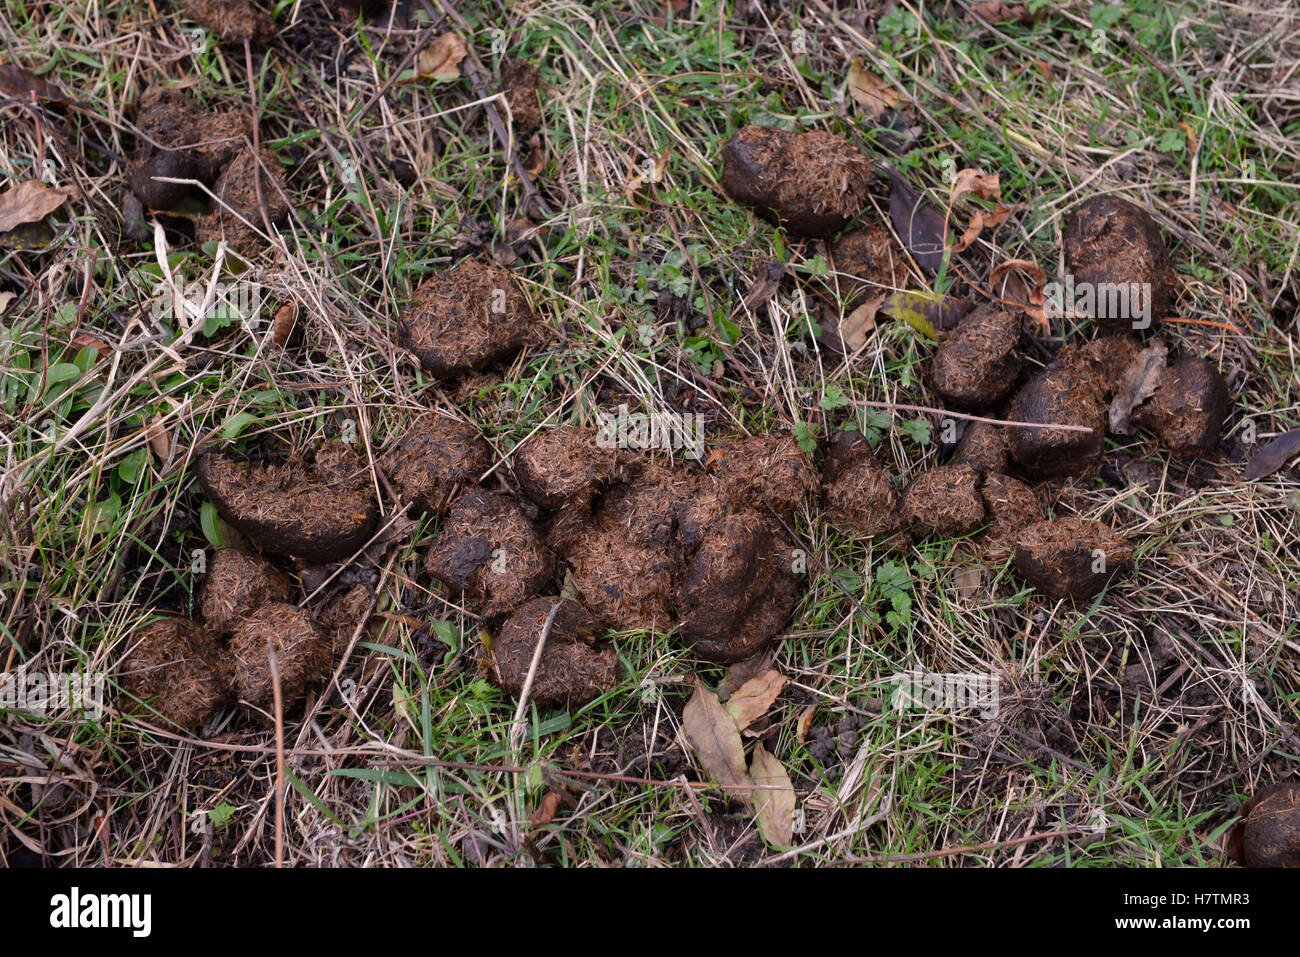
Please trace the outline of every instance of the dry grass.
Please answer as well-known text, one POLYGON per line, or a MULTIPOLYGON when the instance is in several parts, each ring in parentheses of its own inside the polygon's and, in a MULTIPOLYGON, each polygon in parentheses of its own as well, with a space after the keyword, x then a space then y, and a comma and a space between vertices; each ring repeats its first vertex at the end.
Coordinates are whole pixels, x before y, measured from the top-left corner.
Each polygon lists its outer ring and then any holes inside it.
POLYGON ((0 174, 6 183, 43 175, 82 192, 35 249, 0 249, 0 294, 13 291, 1 338, 0 666, 112 672, 136 629, 157 610, 189 610, 199 580, 191 564, 206 540, 192 456, 234 434, 243 450, 283 455, 353 430, 370 460, 428 407, 479 423, 496 454, 495 482, 512 450, 533 431, 560 422, 591 422, 597 400, 707 412, 715 436, 790 426, 821 437, 851 419, 882 432, 878 455, 901 477, 928 467, 939 451, 912 414, 892 415, 866 403, 927 404, 919 368, 930 347, 907 326, 884 322, 853 357, 828 353, 803 334, 821 250, 788 244, 717 190, 720 142, 748 119, 843 131, 870 152, 901 138, 908 177, 944 196, 943 161, 1001 172, 1004 197, 1026 205, 965 259, 980 274, 944 277, 984 289, 992 263, 1022 257, 1058 273, 1062 215, 1081 198, 1114 191, 1151 208, 1178 254, 1182 317, 1170 337, 1223 369, 1235 397, 1231 434, 1214 457, 1181 464, 1138 437, 1106 452, 1129 481, 1058 484, 1053 510, 1113 521, 1136 545, 1138 572, 1087 607, 1043 601, 967 542, 927 543, 903 563, 844 540, 806 509, 795 526, 812 556, 805 598, 776 655, 791 684, 772 712, 766 744, 791 770, 806 823, 795 852, 766 848, 748 818, 707 784, 676 735, 691 680, 720 678, 665 635, 628 634, 617 641, 628 675, 617 691, 577 713, 534 712, 522 741, 512 735, 514 703, 483 679, 476 621, 421 570, 436 524, 386 513, 380 538, 325 586, 365 584, 375 594, 370 624, 347 635, 329 689, 284 730, 286 802, 278 827, 276 735, 228 716, 200 741, 111 707, 103 719, 0 715, 0 860, 24 848, 52 864, 267 864, 279 855, 290 865, 830 863, 890 859, 943 865, 1190 864, 1215 861, 1238 797, 1296 772, 1300 674, 1296 473, 1243 484, 1241 426, 1250 419, 1261 441, 1297 425, 1296 343, 1300 21, 1290 0, 1189 4, 1179 17, 1154 0, 1113 7, 1060 6, 1035 27, 983 25, 961 4, 794 3, 692 4, 672 16, 657 2, 412 3, 364 27, 309 0, 277 10, 278 37, 266 51, 192 43, 191 24, 165 4, 1 0, 0 59, 38 72, 76 98, 73 106, 0 103, 0 174), (213 328, 151 319, 160 259, 189 280, 227 277, 236 266, 224 250, 189 247, 174 229, 131 240, 120 217, 135 102, 149 84, 187 82, 207 105, 258 109, 261 143, 284 162, 294 218, 240 276, 267 290, 257 319, 213 328), (467 253, 508 263, 556 339, 495 377, 444 390, 391 342, 392 324, 422 278, 467 253), (484 111, 489 101, 508 126, 493 39, 501 30, 511 56, 539 63, 544 85, 542 134, 527 150, 542 203, 531 203, 484 111), (1000 717, 890 712, 889 677, 912 668, 1002 675, 1000 717), (860 55, 908 99, 911 119, 903 133, 882 137, 842 95, 849 64, 860 55), (426 41, 450 28, 472 41, 478 81, 393 83, 426 41), (778 294, 753 310, 742 299, 776 257, 792 267, 778 294), (270 342, 268 321, 282 303, 296 304, 302 340, 282 351, 270 342), (48 389, 40 378, 94 339, 108 355, 48 389), (666 153, 664 181, 628 195, 628 180, 666 153), (550 824, 529 824, 548 790, 561 798, 550 824), (797 719, 809 707, 821 734, 800 738, 797 719))

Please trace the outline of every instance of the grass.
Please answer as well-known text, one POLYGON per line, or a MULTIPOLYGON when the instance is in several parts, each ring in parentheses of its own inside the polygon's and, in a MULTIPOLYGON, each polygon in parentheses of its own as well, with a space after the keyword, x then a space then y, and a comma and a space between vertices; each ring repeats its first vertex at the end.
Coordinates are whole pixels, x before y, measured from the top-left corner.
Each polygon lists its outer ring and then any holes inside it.
MULTIPOLYGON (((573 714, 529 708, 523 741, 511 743, 515 702, 485 679, 477 620, 424 575, 419 561, 437 523, 394 523, 395 537, 357 563, 377 595, 376 611, 305 720, 288 723, 283 860, 295 865, 811 865, 892 859, 937 866, 1214 865, 1239 798, 1295 772, 1300 756, 1295 473, 1241 483, 1242 427, 1252 421, 1261 442, 1300 424, 1294 363, 1300 110, 1281 90, 1300 43, 1291 3, 1036 3, 1038 23, 985 25, 962 3, 741 3, 666 5, 651 0, 409 5, 392 25, 307 2, 276 4, 277 40, 264 52, 221 45, 166 4, 3 1, 3 58, 70 91, 76 107, 0 105, 0 186, 43 175, 82 190, 33 248, 0 249, 0 290, 16 294, 0 316, 0 414, 5 473, 0 483, 0 661, 5 669, 112 671, 138 627, 159 611, 189 611, 215 526, 189 464, 206 443, 280 453, 352 431, 372 454, 429 406, 477 421, 502 461, 534 428, 591 419, 610 396, 653 410, 689 403, 709 413, 713 435, 789 427, 812 440, 851 423, 870 429, 895 475, 910 476, 937 460, 936 418, 864 407, 863 402, 927 404, 921 367, 931 348, 911 327, 886 320, 850 360, 826 351, 802 333, 825 260, 728 201, 718 188, 720 145, 746 121, 839 132, 943 198, 946 173, 969 166, 1000 173, 1004 199, 1024 206, 934 284, 983 287, 993 262, 1027 258, 1058 274, 1063 213, 1087 196, 1113 191, 1150 207, 1178 257, 1183 322, 1167 327, 1176 345, 1217 362, 1233 386, 1234 413, 1220 454, 1188 465, 1139 438, 1108 444, 1110 461, 1141 463, 1140 481, 1068 483, 1055 490, 1054 510, 1114 521, 1138 548, 1138 572, 1087 606, 1047 602, 967 541, 927 542, 898 559, 841 537, 806 507, 794 528, 811 554, 805 594, 775 656, 790 682, 770 714, 763 742, 791 771, 803 820, 795 851, 766 847, 744 810, 711 787, 677 730, 696 676, 713 686, 725 671, 694 660, 672 636, 634 633, 615 639, 627 675, 617 689, 573 714), (146 85, 185 82, 208 105, 259 109, 262 142, 285 164, 295 221, 247 266, 166 233, 161 245, 124 236, 120 214, 134 105, 146 85), (390 328, 421 279, 466 253, 507 259, 557 338, 497 376, 444 388, 391 344, 390 328), (545 89, 537 182, 551 214, 531 215, 468 80, 387 85, 417 42, 449 29, 462 33, 493 78, 506 56, 539 64, 545 89), (268 291, 259 315, 194 331, 150 316, 162 257, 188 280, 247 277, 268 291), (1002 675, 1002 720, 889 709, 889 677, 912 668, 1002 675), (843 92, 849 65, 858 56, 905 96, 903 129, 881 132, 843 92), (286 351, 269 344, 269 319, 283 302, 298 305, 303 341, 286 351), (741 300, 773 259, 792 266, 776 295, 755 310, 741 300), (628 195, 628 179, 665 154, 664 180, 628 195), (561 798, 549 823, 529 824, 548 791, 561 798)), ((106 716, 3 714, 0 737, 0 855, 26 848, 53 864, 266 864, 276 856, 276 741, 230 716, 201 740, 121 709, 116 694, 106 716)))

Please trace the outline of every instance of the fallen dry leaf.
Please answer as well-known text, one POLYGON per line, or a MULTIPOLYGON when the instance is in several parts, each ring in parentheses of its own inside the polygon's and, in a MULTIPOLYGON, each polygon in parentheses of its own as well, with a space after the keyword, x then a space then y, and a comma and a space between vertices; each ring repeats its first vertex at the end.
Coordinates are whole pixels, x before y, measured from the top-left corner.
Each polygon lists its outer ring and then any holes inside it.
POLYGON ((686 737, 704 769, 728 790, 729 795, 747 804, 751 801, 752 780, 746 767, 742 740, 733 718, 715 694, 697 683, 695 692, 684 708, 682 726, 686 737))
POLYGON ((964 599, 971 598, 979 593, 983 584, 983 574, 981 566, 973 565, 962 569, 956 577, 956 587, 959 598, 964 599))
POLYGON ((1157 339, 1141 351, 1122 373, 1108 413, 1111 432, 1122 435, 1129 435, 1134 430, 1130 418, 1133 411, 1154 393, 1166 367, 1167 351, 1163 340, 1157 339))
POLYGON ((554 791, 548 791, 544 796, 539 807, 529 816, 529 825, 534 828, 548 824, 552 821, 561 803, 561 795, 554 791))
MULTIPOLYGON (((1001 198, 999 174, 991 174, 975 168, 968 168, 958 171, 950 188, 949 209, 953 208, 958 200, 967 195, 974 195, 980 198, 997 201, 1001 198)), ((1012 211, 999 203, 993 211, 977 210, 966 229, 954 246, 954 252, 962 252, 975 241, 986 227, 1000 225, 1012 211)))
MULTIPOLYGON (((775 648, 770 645, 762 651, 748 658, 730 665, 727 672, 717 686, 716 693, 724 700, 730 698, 742 686, 751 679, 768 670, 775 658, 775 648)), ((712 454, 721 455, 716 448, 712 454)), ((711 460, 716 463, 719 459, 715 457, 711 460)))
POLYGON ((787 271, 786 263, 774 260, 765 266, 761 275, 751 286, 743 298, 743 302, 748 309, 753 310, 768 302, 778 290, 781 282, 787 271))
POLYGON ((984 199, 997 200, 1001 198, 999 174, 991 174, 975 168, 969 168, 958 171, 950 188, 950 203, 968 194, 972 194, 984 199))
MULTIPOLYGON (((108 358, 112 351, 111 346, 100 338, 83 332, 74 336, 69 344, 79 350, 88 347, 92 347, 96 349, 100 359, 108 358)), ((0 308, 1 314, 4 308, 0 308)))
POLYGON ((164 424, 164 418, 160 415, 156 415, 149 423, 146 428, 146 436, 151 448, 161 463, 165 465, 170 461, 172 450, 172 440, 164 424))
POLYGON ((742 731, 766 712, 779 695, 788 678, 774 670, 769 670, 745 682, 728 700, 725 707, 734 720, 738 730, 742 731))
POLYGON ((4 95, 23 102, 29 102, 33 95, 37 98, 65 104, 70 102, 61 89, 44 79, 20 67, 9 64, 0 65, 0 94, 4 95))
POLYGON ((1026 291, 1026 301, 1009 300, 1021 308, 1036 324, 1043 333, 1051 327, 1044 311, 1046 278, 1042 269, 1030 260, 1013 259, 1002 262, 991 270, 989 283, 991 288, 996 289, 1003 276, 1014 271, 1020 274, 1017 279, 1026 291), (1029 282, 1023 281, 1025 276, 1029 277, 1029 282))
POLYGON ((15 293, 7 291, 0 292, 0 316, 2 316, 7 310, 10 304, 16 297, 15 293))
POLYGON ((903 291, 889 295, 879 310, 883 313, 906 323, 931 340, 936 340, 939 333, 955 327, 966 314, 974 308, 973 303, 956 297, 925 291, 903 291))
POLYGON ((1009 207, 998 204, 993 211, 976 210, 967 228, 954 246, 954 252, 961 252, 968 248, 981 234, 987 228, 995 228, 1003 223, 1016 207, 1009 207))
POLYGON ((450 80, 458 78, 461 74, 459 64, 467 56, 468 51, 464 41, 455 33, 449 32, 440 35, 419 53, 416 60, 416 72, 418 77, 439 80, 450 80))
POLYGON ((38 222, 60 207, 78 192, 72 187, 55 188, 39 180, 28 180, 0 194, 0 233, 4 233, 26 224, 38 222))
POLYGON ((816 706, 807 706, 799 715, 796 721, 796 740, 801 744, 805 743, 814 717, 816 712, 816 706))
POLYGON ((891 170, 890 217, 896 232, 919 266, 929 272, 936 272, 942 263, 947 242, 947 216, 915 189, 895 170, 891 170))
POLYGON ((755 745, 750 771, 751 779, 758 789, 753 793, 760 833, 768 843, 780 847, 789 847, 793 842, 793 829, 796 795, 787 772, 779 760, 764 748, 761 742, 755 745))
POLYGON ((1005 22, 1017 22, 1027 25, 1035 23, 1041 18, 1042 11, 1030 11, 1025 5, 1006 3, 999 0, 990 0, 975 4, 972 8, 972 12, 989 24, 994 25, 1005 22))
POLYGON ((640 208, 636 201, 636 194, 644 185, 657 183, 661 182, 666 171, 671 152, 671 148, 666 148, 660 156, 654 159, 652 166, 648 165, 649 161, 641 165, 642 172, 630 178, 623 189, 629 203, 640 208))
POLYGON ((297 322, 299 308, 296 301, 288 300, 281 304, 274 315, 272 326, 272 339, 274 344, 282 348, 288 343, 297 322))
POLYGON ((839 334, 845 353, 853 353, 864 346, 869 335, 876 328, 876 316, 887 297, 882 294, 863 303, 842 319, 839 325, 839 334))
POLYGON ((1272 474, 1284 466, 1291 458, 1300 454, 1300 429, 1293 429, 1283 434, 1258 451, 1252 458, 1244 473, 1245 481, 1256 481, 1272 474))
POLYGON ((902 101, 899 92, 874 73, 865 69, 860 59, 853 61, 847 79, 847 89, 853 100, 863 107, 872 120, 879 120, 886 112, 899 110, 902 101))

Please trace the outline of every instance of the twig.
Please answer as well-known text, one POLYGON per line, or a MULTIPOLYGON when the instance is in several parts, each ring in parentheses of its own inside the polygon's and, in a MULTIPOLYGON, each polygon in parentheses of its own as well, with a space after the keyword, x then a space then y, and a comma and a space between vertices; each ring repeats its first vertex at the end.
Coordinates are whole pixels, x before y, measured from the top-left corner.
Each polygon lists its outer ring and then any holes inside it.
POLYGON ((1028 843, 1076 834, 1089 833, 1085 828, 1065 828, 1054 831, 1028 835, 1006 841, 941 849, 937 851, 900 855, 858 856, 849 856, 837 859, 837 863, 852 864, 879 864, 916 862, 983 851, 1003 849, 1028 843))
POLYGON ((1091 427, 1051 423, 1036 423, 1020 421, 995 419, 926 406, 865 400, 857 400, 857 404, 870 407, 894 410, 910 411, 933 414, 993 425, 1040 429, 1053 429, 1065 431, 1090 433, 1094 431, 1091 427))
POLYGON ((285 781, 284 730, 282 692, 278 667, 278 659, 272 637, 268 635, 267 642, 269 664, 272 682, 276 739, 276 772, 275 795, 276 808, 275 827, 275 868, 283 868, 284 791, 285 781))

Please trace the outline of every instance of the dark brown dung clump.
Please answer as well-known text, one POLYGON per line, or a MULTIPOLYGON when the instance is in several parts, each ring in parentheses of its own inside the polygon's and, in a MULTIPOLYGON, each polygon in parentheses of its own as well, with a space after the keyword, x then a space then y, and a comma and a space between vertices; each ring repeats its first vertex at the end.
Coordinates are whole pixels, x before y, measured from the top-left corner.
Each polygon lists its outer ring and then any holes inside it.
POLYGON ((570 567, 572 586, 583 603, 604 619, 624 629, 667 630, 674 625, 675 584, 681 573, 682 558, 676 536, 677 516, 701 486, 696 476, 675 472, 646 461, 636 481, 609 488, 579 535, 569 528, 562 537, 552 532, 552 541, 570 567))
POLYGON ((798 597, 799 588, 791 551, 781 527, 771 516, 749 509, 720 516, 705 526, 682 575, 678 601, 682 636, 699 656, 713 662, 736 662, 759 652, 787 624, 798 597))
POLYGON ((330 637, 333 652, 342 653, 370 608, 374 595, 372 589, 361 584, 338 589, 321 603, 315 619, 330 637))
POLYGON ((154 87, 144 95, 135 122, 142 132, 127 173, 131 188, 147 209, 175 210, 188 198, 203 199, 204 194, 194 186, 157 182, 153 177, 193 179, 210 186, 244 146, 252 131, 247 116, 233 112, 204 111, 188 92, 174 88, 154 87))
POLYGON ((514 454, 514 472, 521 489, 536 504, 550 510, 587 507, 596 495, 610 485, 627 480, 632 467, 632 456, 618 449, 614 440, 593 428, 570 426, 541 431, 524 441, 514 454))
POLYGON ((1142 350, 1142 344, 1134 337, 1125 333, 1102 334, 1085 344, 1081 351, 1092 363, 1104 385, 1104 397, 1107 401, 1113 396, 1125 371, 1142 350))
POLYGON ((441 271, 420 285, 398 324, 401 344, 415 354, 426 371, 439 378, 453 378, 511 358, 523 348, 536 333, 533 315, 522 290, 509 271, 468 258, 453 268, 441 271))
POLYGON ((367 542, 378 516, 378 505, 370 484, 366 462, 342 442, 328 442, 317 449, 313 457, 296 459, 282 465, 237 464, 223 454, 208 451, 198 459, 196 469, 201 485, 225 520, 260 547, 268 551, 293 556, 315 565, 348 557, 367 542))
POLYGON ((132 637, 121 667, 122 688, 170 721, 191 732, 198 732, 220 708, 229 703, 231 676, 224 652, 214 632, 186 619, 168 618, 147 625, 132 637))
POLYGON ((905 288, 908 275, 903 254, 890 231, 881 225, 872 225, 843 234, 832 246, 830 253, 840 297, 846 308, 852 308, 867 299, 887 294, 896 289, 905 288))
POLYGON ((1187 357, 1164 369, 1157 382, 1154 394, 1133 412, 1132 420, 1140 429, 1153 434, 1174 453, 1186 457, 1193 457, 1211 452, 1218 444, 1229 409, 1230 398, 1226 381, 1216 368, 1203 358, 1187 357))
POLYGON ((380 464, 402 501, 416 514, 444 515, 461 490, 476 483, 492 464, 492 451, 474 425, 436 413, 425 413, 382 456, 380 464))
POLYGON ((928 364, 928 376, 932 388, 949 406, 962 410, 979 410, 994 405, 1005 397, 1013 387, 1022 363, 1015 350, 1020 334, 1020 320, 1010 312, 993 306, 982 306, 967 314, 955 329, 941 334, 939 344, 928 364))
POLYGON ((214 193, 217 198, 210 214, 197 220, 196 237, 199 242, 215 241, 223 238, 239 253, 252 256, 266 245, 261 233, 266 232, 268 220, 272 227, 284 225, 288 221, 290 213, 283 170, 275 155, 264 147, 259 154, 247 147, 239 153, 222 172, 216 182, 214 193))
POLYGON ((293 580, 266 559, 235 548, 223 548, 215 551, 208 563, 208 568, 199 596, 199 610, 208 627, 219 633, 230 633, 259 606, 268 603, 285 603, 291 601, 294 590, 293 580))
POLYGON ((492 622, 510 614, 525 601, 546 591, 554 578, 554 558, 515 499, 506 494, 472 487, 457 501, 426 557, 425 566, 429 574, 457 592, 463 593, 467 604, 487 621, 492 622))
POLYGON ((970 422, 965 428, 954 452, 953 464, 965 464, 982 472, 1000 472, 1006 469, 1009 452, 1008 439, 1004 427, 985 422, 970 422))
POLYGON ((941 537, 956 537, 972 532, 985 522, 985 506, 980 494, 980 474, 968 465, 952 464, 934 468, 915 477, 907 487, 902 497, 902 512, 905 522, 920 534, 941 537))
POLYGON ((1032 376, 1009 404, 1007 416, 1012 421, 1088 427, 1090 432, 1050 428, 1006 427, 1011 457, 1027 472, 1036 478, 1083 473, 1092 465, 1102 449, 1106 422, 1106 397, 1108 386, 1091 356, 1076 347, 1066 346, 1051 365, 1032 376))
POLYGON ((1175 293, 1175 277, 1167 251, 1154 220, 1140 207, 1116 197, 1104 196, 1089 200, 1076 207, 1067 218, 1064 251, 1067 270, 1073 277, 1077 297, 1079 287, 1088 283, 1097 293, 1093 314, 1099 324, 1113 328, 1144 328, 1143 322, 1102 293, 1103 289, 1131 289, 1134 285, 1151 293, 1143 302, 1149 309, 1149 327, 1154 328, 1169 312, 1175 293))
POLYGON ((1011 544, 1022 529, 1043 519, 1042 503, 1033 488, 1015 478, 997 473, 988 473, 984 479, 981 494, 990 524, 989 538, 996 543, 1011 544))
POLYGON ((1265 868, 1300 867, 1300 782, 1290 781, 1266 786, 1241 808, 1241 818, 1231 832, 1227 842, 1228 853, 1243 866, 1265 868))
POLYGON ((793 133, 774 128, 750 125, 741 129, 723 148, 722 188, 733 201, 754 208, 759 215, 787 228, 792 234, 821 237, 838 231, 865 206, 873 176, 866 156, 840 136, 825 132, 793 133))
POLYGON ((539 85, 540 77, 538 69, 530 63, 515 61, 504 66, 502 72, 502 89, 508 105, 516 136, 525 139, 541 126, 541 107, 539 95, 539 85))
POLYGON ((718 477, 720 484, 733 508, 753 507, 763 511, 769 507, 784 518, 788 518, 809 493, 817 487, 817 476, 794 436, 787 431, 728 439, 718 443, 705 460, 708 471, 718 477))
POLYGON ((274 721, 274 694, 269 650, 274 648, 284 714, 288 714, 300 706, 309 690, 320 687, 329 678, 331 662, 331 640, 308 613, 295 606, 279 602, 262 606, 238 626, 231 640, 230 651, 234 661, 235 684, 242 703, 264 722, 274 721))
POLYGON ((582 706, 614 688, 619 680, 619 660, 613 644, 599 642, 603 629, 593 615, 577 602, 567 599, 546 597, 533 599, 518 608, 503 625, 492 643, 490 666, 494 678, 503 689, 516 698, 521 694, 545 623, 553 608, 559 605, 536 672, 530 695, 540 706, 574 708, 582 706))
POLYGON ((213 32, 223 42, 248 40, 259 43, 268 42, 274 35, 274 25, 268 16, 247 0, 179 0, 179 6, 185 16, 198 22, 213 32))
POLYGON ((907 542, 900 511, 901 503, 890 473, 877 461, 867 440, 858 431, 842 431, 836 435, 823 462, 824 498, 824 514, 828 522, 844 533, 855 537, 882 540, 888 546, 905 546, 907 542))
POLYGON ((1132 549, 1126 539, 1101 522, 1072 517, 1041 521, 1022 529, 1015 542, 1015 564, 1021 575, 1038 591, 1055 598, 1087 599, 1097 594, 1115 576, 1127 570, 1132 564, 1132 549))

